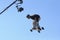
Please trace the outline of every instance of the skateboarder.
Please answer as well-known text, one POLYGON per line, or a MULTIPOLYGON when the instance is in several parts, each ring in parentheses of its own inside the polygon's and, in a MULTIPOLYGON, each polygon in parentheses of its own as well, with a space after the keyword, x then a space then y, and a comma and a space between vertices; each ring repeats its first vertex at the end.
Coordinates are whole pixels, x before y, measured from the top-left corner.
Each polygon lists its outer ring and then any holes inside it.
POLYGON ((40 28, 39 23, 40 19, 41 19, 39 15, 37 14, 35 14, 33 15, 30 16, 30 15, 25 16, 29 19, 32 19, 33 21, 33 27, 30 31, 32 32, 32 30, 36 30, 37 29, 40 34, 40 30, 43 29, 44 30, 43 26, 42 28, 40 28))

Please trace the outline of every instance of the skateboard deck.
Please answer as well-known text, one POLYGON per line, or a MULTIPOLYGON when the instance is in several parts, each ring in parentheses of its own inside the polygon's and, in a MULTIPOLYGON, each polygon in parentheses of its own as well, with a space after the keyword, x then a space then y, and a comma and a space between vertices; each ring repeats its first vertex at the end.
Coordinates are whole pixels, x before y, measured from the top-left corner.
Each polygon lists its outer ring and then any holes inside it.
POLYGON ((31 33, 33 30, 36 30, 40 33, 41 30, 44 30, 44 27, 39 28, 41 27, 38 27, 30 29, 31 33))

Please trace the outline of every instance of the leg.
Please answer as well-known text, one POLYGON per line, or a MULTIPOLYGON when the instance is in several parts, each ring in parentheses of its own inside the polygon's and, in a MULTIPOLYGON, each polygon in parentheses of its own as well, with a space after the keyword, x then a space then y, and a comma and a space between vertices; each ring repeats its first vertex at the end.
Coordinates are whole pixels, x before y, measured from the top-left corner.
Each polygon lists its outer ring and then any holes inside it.
POLYGON ((32 30, 35 30, 36 28, 36 21, 33 22, 33 26, 32 30))
POLYGON ((42 28, 38 27, 39 30, 42 30, 40 29, 42 28))
POLYGON ((34 28, 30 29, 31 32, 37 28, 32 27, 34 28))
POLYGON ((40 33, 40 30, 38 30, 38 33, 40 33))
POLYGON ((39 26, 38 29, 38 33, 40 33, 41 28, 39 26))

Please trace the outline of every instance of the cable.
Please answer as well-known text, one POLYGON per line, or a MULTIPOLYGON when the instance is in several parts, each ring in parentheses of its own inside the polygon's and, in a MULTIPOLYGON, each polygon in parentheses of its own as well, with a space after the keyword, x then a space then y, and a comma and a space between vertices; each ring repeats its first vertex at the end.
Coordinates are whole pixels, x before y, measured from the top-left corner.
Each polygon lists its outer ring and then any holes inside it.
POLYGON ((1 12, 0 13, 1 14, 5 11, 15 3, 16 3, 17 0, 16 0, 8 6, 1 12))

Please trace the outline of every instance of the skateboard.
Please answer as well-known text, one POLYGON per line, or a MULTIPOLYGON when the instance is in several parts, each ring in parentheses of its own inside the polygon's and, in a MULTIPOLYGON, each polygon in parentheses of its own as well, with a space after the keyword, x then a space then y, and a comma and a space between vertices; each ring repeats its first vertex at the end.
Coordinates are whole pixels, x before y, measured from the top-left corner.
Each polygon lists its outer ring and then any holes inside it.
POLYGON ((41 30, 44 30, 44 27, 39 28, 41 27, 38 27, 30 29, 31 33, 33 30, 37 30, 38 32, 39 34, 41 30))

